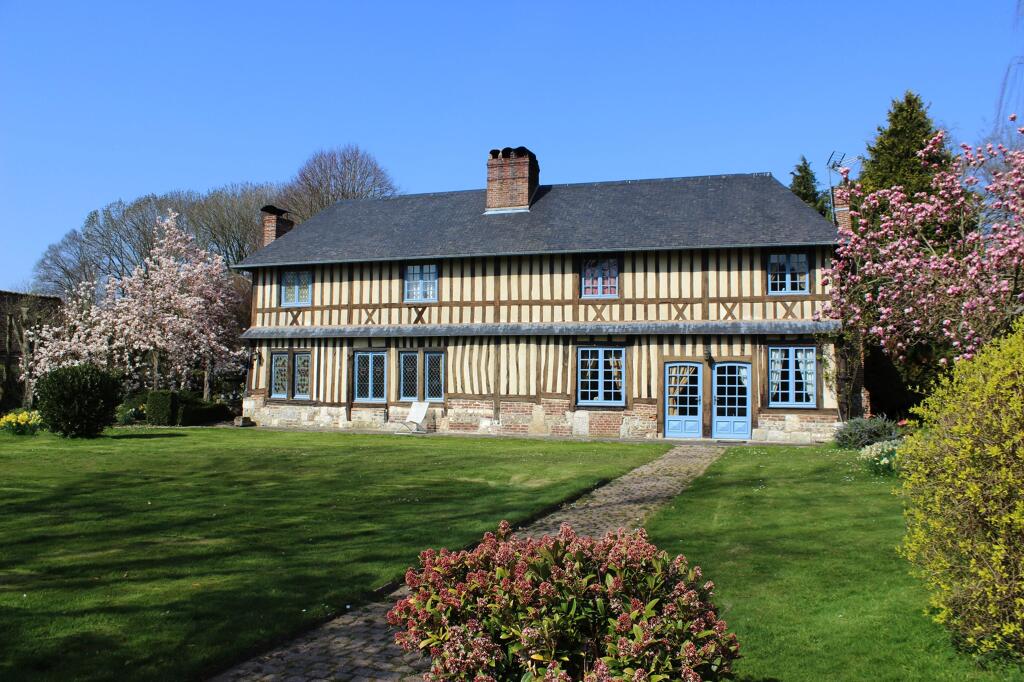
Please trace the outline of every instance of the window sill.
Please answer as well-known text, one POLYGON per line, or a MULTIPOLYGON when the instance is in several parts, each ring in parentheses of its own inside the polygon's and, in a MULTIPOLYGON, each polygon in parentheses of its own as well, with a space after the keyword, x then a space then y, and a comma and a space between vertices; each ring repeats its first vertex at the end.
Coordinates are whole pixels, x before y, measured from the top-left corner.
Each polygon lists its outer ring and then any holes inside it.
POLYGON ((309 303, 297 303, 291 304, 285 303, 281 303, 279 307, 284 308, 311 308, 313 304, 309 303))
POLYGON ((581 410, 623 410, 627 407, 625 403, 576 403, 576 409, 581 410))
POLYGON ((770 297, 799 296, 805 296, 810 294, 809 290, 799 290, 795 291, 770 291, 766 293, 770 297))
POLYGON ((767 406, 768 409, 779 410, 814 410, 818 409, 817 404, 787 404, 769 403, 767 406))
POLYGON ((584 295, 580 294, 580 300, 612 300, 620 298, 618 294, 600 295, 584 295))
POLYGON ((412 299, 403 299, 403 304, 408 306, 417 305, 435 305, 439 303, 439 299, 426 299, 422 300, 412 299))

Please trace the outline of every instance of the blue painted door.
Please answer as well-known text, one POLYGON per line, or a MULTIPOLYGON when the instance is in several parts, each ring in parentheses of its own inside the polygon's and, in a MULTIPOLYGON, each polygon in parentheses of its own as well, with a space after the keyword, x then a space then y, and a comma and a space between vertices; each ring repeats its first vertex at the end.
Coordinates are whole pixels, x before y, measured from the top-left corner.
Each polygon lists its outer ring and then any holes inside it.
POLYGON ((712 437, 724 439, 749 439, 751 434, 751 410, 750 363, 723 362, 714 365, 713 376, 712 437))
POLYGON ((702 367, 699 363, 681 362, 673 362, 665 364, 665 438, 699 438, 702 434, 702 367))

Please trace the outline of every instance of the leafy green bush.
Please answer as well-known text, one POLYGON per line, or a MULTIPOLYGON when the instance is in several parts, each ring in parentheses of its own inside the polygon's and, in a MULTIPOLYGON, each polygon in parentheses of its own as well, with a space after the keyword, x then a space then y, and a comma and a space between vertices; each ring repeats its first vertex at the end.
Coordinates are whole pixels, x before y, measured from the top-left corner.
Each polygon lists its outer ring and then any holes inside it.
POLYGON ((52 431, 66 437, 96 437, 108 426, 114 423, 115 410, 120 394, 120 383, 117 377, 94 366, 86 364, 55 369, 42 376, 35 385, 36 404, 45 425, 52 431))
POLYGON ((183 426, 192 426, 209 424, 232 420, 235 416, 229 406, 223 403, 199 401, 195 402, 189 401, 182 404, 180 410, 179 423, 183 426))
POLYGON ((902 442, 902 438, 878 442, 861 448, 858 458, 864 462, 869 470, 878 475, 893 475, 898 471, 897 458, 897 451, 902 442))
POLYGON ((152 425, 165 426, 173 426, 178 424, 179 418, 179 395, 176 391, 162 390, 156 390, 149 392, 145 410, 147 422, 152 425))
POLYGON ((894 439, 901 435, 899 427, 896 423, 884 417, 872 417, 868 418, 854 418, 844 423, 836 432, 835 441, 838 446, 847 449, 860 449, 871 444, 894 439))
POLYGON ((1024 480, 1024 325, 1018 325, 1014 333, 983 348, 973 359, 958 362, 953 371, 914 412, 923 420, 922 428, 908 437, 899 452, 908 527, 902 550, 929 587, 936 620, 945 625, 962 645, 982 655, 1024 658, 1024 480))
POLYGON ((42 421, 41 417, 37 411, 31 411, 23 409, 17 409, 7 414, 0 418, 0 430, 15 435, 35 435, 42 426, 42 421))
POLYGON ((489 533, 473 551, 450 552, 427 550, 420 555, 421 568, 408 570, 405 581, 412 592, 388 613, 388 623, 400 630, 394 639, 402 648, 412 651, 427 650, 433 665, 425 679, 436 681, 463 680, 569 681, 608 682, 615 680, 718 680, 730 677, 732 661, 738 657, 738 644, 711 602, 714 584, 703 579, 699 566, 689 566, 683 556, 672 558, 647 541, 644 531, 610 533, 600 540, 578 536, 565 524, 557 536, 523 540, 511 535, 508 523, 502 522, 497 535, 489 533))
POLYGON ((120 405, 116 408, 116 423, 123 425, 130 425, 145 420, 146 410, 146 406, 148 399, 148 392, 139 392, 131 395, 124 399, 120 405))

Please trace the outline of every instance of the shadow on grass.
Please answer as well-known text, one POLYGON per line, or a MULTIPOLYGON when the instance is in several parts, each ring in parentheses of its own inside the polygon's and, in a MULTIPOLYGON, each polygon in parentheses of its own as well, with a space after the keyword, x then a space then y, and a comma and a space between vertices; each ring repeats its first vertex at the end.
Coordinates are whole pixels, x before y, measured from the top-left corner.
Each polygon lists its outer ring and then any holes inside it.
POLYGON ((108 436, 110 439, 117 440, 142 440, 149 439, 172 438, 178 438, 187 436, 183 433, 137 433, 135 434, 120 434, 108 436))

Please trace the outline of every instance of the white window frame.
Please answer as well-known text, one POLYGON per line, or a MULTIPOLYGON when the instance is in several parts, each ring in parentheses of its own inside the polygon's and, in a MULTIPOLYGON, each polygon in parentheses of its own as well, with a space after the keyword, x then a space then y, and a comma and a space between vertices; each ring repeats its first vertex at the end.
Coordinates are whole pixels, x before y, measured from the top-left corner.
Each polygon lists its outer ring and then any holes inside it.
POLYGON ((815 409, 818 405, 818 393, 817 386, 819 369, 817 359, 817 348, 813 346, 768 346, 768 367, 768 407, 804 409, 815 409), (801 369, 805 400, 797 400, 797 387, 796 373, 798 362, 805 361, 808 354, 811 360, 810 379, 807 378, 808 368, 801 369), (784 379, 782 362, 786 363, 788 374, 784 379), (786 395, 785 400, 778 400, 773 397, 778 394, 786 395))
POLYGON ((438 301, 438 285, 439 265, 435 263, 414 263, 405 265, 403 279, 403 301, 407 303, 417 303, 421 302, 432 303, 438 301))
POLYGON ((312 305, 313 291, 313 283, 312 270, 285 270, 280 273, 279 286, 279 302, 281 307, 307 307, 312 305), (303 299, 299 297, 304 279, 307 286, 307 297, 303 299), (291 292, 291 300, 288 300, 291 292))

